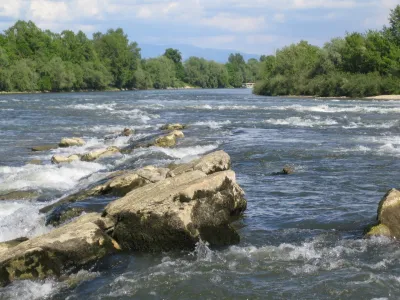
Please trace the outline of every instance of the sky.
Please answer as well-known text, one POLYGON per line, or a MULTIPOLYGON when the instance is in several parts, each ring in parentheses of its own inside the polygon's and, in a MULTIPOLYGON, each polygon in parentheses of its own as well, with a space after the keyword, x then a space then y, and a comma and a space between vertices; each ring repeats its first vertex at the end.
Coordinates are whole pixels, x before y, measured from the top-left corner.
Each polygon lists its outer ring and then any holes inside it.
POLYGON ((0 30, 5 30, 18 20, 32 20, 41 28, 59 32, 65 29, 77 31, 81 30, 90 36, 95 32, 120 27, 127 33, 130 40, 140 43, 161 45, 186 44, 204 48, 228 49, 257 54, 272 54, 276 50, 284 46, 302 40, 306 40, 315 45, 321 45, 335 37, 344 36, 346 32, 364 32, 369 29, 379 29, 386 24, 390 10, 400 3, 400 0, 233 0, 67 0, 0 0, 0 30))

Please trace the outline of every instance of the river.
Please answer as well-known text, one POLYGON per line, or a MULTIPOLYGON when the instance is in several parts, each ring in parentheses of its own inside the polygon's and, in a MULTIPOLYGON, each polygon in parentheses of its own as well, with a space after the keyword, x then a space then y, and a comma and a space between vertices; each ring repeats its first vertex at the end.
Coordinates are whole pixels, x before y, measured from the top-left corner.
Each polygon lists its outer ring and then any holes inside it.
MULTIPOLYGON (((41 194, 37 201, 0 201, 0 242, 20 237, 33 237, 49 231, 39 209, 63 196, 83 188, 116 170, 141 167, 150 164, 163 166, 173 162, 186 161, 218 148, 230 153, 239 184, 246 192, 248 208, 243 219, 235 224, 241 236, 240 245, 214 249, 200 242, 194 252, 176 252, 157 254, 126 254, 109 257, 75 274, 77 284, 72 286, 50 279, 41 282, 25 281, 16 282, 0 290, 0 299, 273 299, 398 299, 400 295, 400 248, 398 243, 384 238, 363 239, 363 228, 374 221, 379 201, 388 189, 397 187, 400 167, 400 102, 333 99, 310 99, 259 97, 244 90, 227 90, 133 91, 134 92, 6 95, 0 96, 0 194, 15 190, 38 190, 41 194), (28 148, 39 144, 56 143, 63 137, 81 136, 89 142, 79 150, 105 147, 104 136, 127 127, 136 129, 135 139, 149 135, 163 124, 177 122, 190 125, 177 147, 172 149, 150 148, 95 162, 80 162, 59 166, 50 164, 51 155, 75 153, 77 148, 58 149, 47 152, 34 153, 28 148), (288 176, 275 175, 287 164, 294 166, 295 174, 288 176), (42 165, 25 164, 33 158, 43 161, 42 165)), ((112 198, 99 197, 80 204, 99 212, 112 198)), ((120 137, 111 142, 117 146, 126 146, 130 137, 120 137)))

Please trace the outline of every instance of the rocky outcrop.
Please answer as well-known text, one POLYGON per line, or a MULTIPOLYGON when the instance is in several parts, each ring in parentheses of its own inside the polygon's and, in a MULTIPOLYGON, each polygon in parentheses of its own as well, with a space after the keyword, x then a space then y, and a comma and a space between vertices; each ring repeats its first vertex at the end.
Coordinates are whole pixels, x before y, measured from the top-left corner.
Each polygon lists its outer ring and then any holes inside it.
POLYGON ((27 191, 15 191, 0 195, 0 201, 9 200, 29 200, 37 198, 39 195, 39 191, 29 190, 27 191))
POLYGON ((177 138, 183 138, 184 136, 183 132, 181 131, 176 130, 164 136, 157 138, 154 143, 153 146, 161 147, 166 148, 175 146, 177 141, 177 138))
POLYGON ((29 161, 25 164, 36 165, 41 165, 42 163, 42 161, 38 159, 33 159, 29 161))
POLYGON ((162 125, 164 126, 160 127, 160 130, 174 131, 175 130, 182 130, 186 128, 188 126, 177 123, 174 123, 176 124, 170 124, 162 125))
POLYGON ((58 146, 61 147, 68 147, 77 146, 81 146, 85 145, 85 141, 81 138, 75 137, 71 137, 73 138, 63 138, 59 144, 58 146))
POLYGON ((236 182, 234 172, 230 170, 207 175, 199 170, 195 170, 148 185, 131 192, 124 197, 109 204, 102 215, 109 217, 116 223, 113 236, 124 250, 149 251, 167 251, 177 249, 193 249, 200 239, 208 242, 212 245, 227 245, 239 243, 240 237, 230 223, 246 209, 246 202, 243 191, 236 182))
POLYGON ((96 160, 100 158, 109 156, 113 155, 117 153, 120 153, 120 149, 118 147, 112 146, 104 149, 95 150, 88 153, 84 154, 81 158, 82 161, 86 161, 88 162, 96 160))
POLYGON ((0 248, 0 287, 16 280, 37 279, 43 279, 49 277, 60 277, 63 273, 72 268, 83 266, 88 263, 95 261, 119 249, 118 244, 105 232, 114 226, 110 219, 103 218, 98 214, 88 214, 66 225, 56 229, 47 234, 19 243, 15 246, 7 248, 0 248))
POLYGON ((380 202, 378 207, 377 218, 377 225, 373 226, 368 229, 366 235, 369 236, 386 236, 391 238, 400 239, 400 191, 396 189, 392 189, 387 192, 380 202))
POLYGON ((60 155, 56 155, 52 156, 51 161, 53 164, 70 163, 74 161, 80 160, 82 155, 74 154, 69 156, 68 157, 60 155))
POLYGON ((123 196, 135 189, 141 187, 150 183, 154 183, 159 181, 165 179, 169 169, 163 168, 157 168, 152 166, 148 166, 137 170, 131 170, 115 172, 108 177, 106 182, 97 185, 87 190, 81 191, 66 197, 51 205, 45 207, 40 210, 41 213, 46 213, 61 205, 85 200, 90 197, 101 195, 108 195, 123 196))
POLYGON ((27 241, 28 239, 29 238, 22 237, 20 238, 16 238, 16 239, 0 243, 0 254, 3 251, 7 250, 18 245, 23 242, 27 241))
POLYGON ((206 175, 221 171, 229 170, 231 166, 231 162, 230 157, 226 152, 222 151, 216 151, 202 157, 198 159, 192 161, 186 164, 177 165, 173 166, 171 171, 169 172, 168 177, 173 177, 184 173, 193 171, 198 170, 204 172, 206 175))
POLYGON ((57 147, 59 146, 55 144, 51 144, 49 145, 41 145, 32 147, 31 150, 35 152, 47 151, 55 149, 59 148, 57 147))

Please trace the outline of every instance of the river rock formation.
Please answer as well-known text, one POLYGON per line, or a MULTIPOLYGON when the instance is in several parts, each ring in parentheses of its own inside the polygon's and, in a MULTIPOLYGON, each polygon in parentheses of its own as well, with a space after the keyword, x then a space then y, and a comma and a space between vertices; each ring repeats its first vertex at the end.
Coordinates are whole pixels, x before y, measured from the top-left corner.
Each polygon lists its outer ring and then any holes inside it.
POLYGON ((90 262, 95 261, 119 249, 118 244, 105 232, 114 225, 108 218, 101 218, 99 214, 88 214, 66 225, 38 237, 19 243, 13 247, 0 247, 0 286, 3 286, 15 280, 38 279, 43 279, 49 277, 58 277, 70 268, 74 268, 82 266, 90 262))
POLYGON ((378 207, 377 218, 377 224, 369 229, 366 235, 369 236, 386 236, 391 238, 400 239, 400 191, 396 189, 390 189, 385 195, 380 202, 378 207))
POLYGON ((196 243, 202 239, 213 245, 228 245, 237 243, 241 239, 230 223, 246 209, 247 202, 244 198, 244 193, 235 180, 235 174, 232 170, 218 171, 222 169, 220 161, 224 161, 225 168, 229 168, 231 162, 225 160, 230 157, 225 153, 221 151, 210 155, 206 159, 179 166, 183 171, 179 174, 156 183, 148 185, 130 192, 124 197, 109 204, 102 215, 109 217, 116 223, 113 236, 125 250, 148 251, 167 251, 177 249, 193 249, 196 243), (208 175, 198 169, 193 170, 195 166, 207 166, 208 175), (213 166, 212 161, 217 162, 213 166), (210 170, 216 170, 215 174, 210 170))
POLYGON ((68 147, 77 146, 81 146, 85 145, 85 141, 81 138, 75 137, 71 137, 73 138, 63 138, 59 144, 59 147, 68 147))
POLYGON ((113 174, 102 184, 63 200, 64 203, 74 199, 82 199, 91 195, 106 193, 126 194, 125 196, 108 204, 101 215, 96 213, 85 214, 81 208, 67 208, 64 214, 60 214, 49 223, 61 226, 46 234, 27 240, 23 238, 0 244, 0 285, 5 285, 15 280, 26 279, 43 279, 49 277, 58 278, 62 275, 99 259, 118 250, 131 251, 154 252, 176 250, 193 250, 199 241, 206 241, 212 246, 231 245, 239 242, 240 238, 231 223, 241 216, 247 205, 243 191, 236 182, 235 173, 229 169, 231 164, 229 155, 222 151, 217 151, 189 163, 176 166, 171 170, 149 166, 135 171, 120 171, 113 174))

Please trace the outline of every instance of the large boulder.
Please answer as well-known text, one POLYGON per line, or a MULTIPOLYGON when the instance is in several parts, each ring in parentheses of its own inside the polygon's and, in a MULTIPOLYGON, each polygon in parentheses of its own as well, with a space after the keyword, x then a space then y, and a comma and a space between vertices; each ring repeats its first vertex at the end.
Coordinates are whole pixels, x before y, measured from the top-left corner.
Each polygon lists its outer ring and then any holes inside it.
POLYGON ((53 164, 70 163, 74 161, 80 160, 82 155, 74 154, 69 156, 68 157, 60 155, 56 155, 52 156, 51 161, 53 164))
POLYGON ((180 123, 176 123, 174 124, 169 124, 163 125, 161 128, 160 126, 160 130, 174 131, 175 130, 182 130, 186 128, 186 125, 178 124, 180 123))
POLYGON ((0 248, 0 287, 16 280, 37 279, 43 279, 49 277, 59 277, 65 272, 74 268, 83 266, 88 263, 95 261, 114 251, 119 249, 118 244, 105 232, 114 226, 111 220, 102 217, 98 214, 88 214, 66 225, 41 236, 19 243, 16 246, 7 248, 0 248))
POLYGON ((77 146, 81 146, 85 145, 85 141, 81 138, 75 137, 71 137, 73 138, 64 138, 60 141, 59 146, 60 147, 68 147, 77 146))
POLYGON ((203 172, 208 175, 217 172, 222 171, 229 170, 231 166, 231 162, 230 157, 226 152, 222 151, 217 151, 206 155, 198 159, 192 161, 188 163, 175 166, 173 166, 171 171, 169 172, 168 177, 173 177, 184 173, 189 172, 196 170, 199 170, 203 172))
MULTIPOLYGON (((40 210, 41 213, 46 213, 61 205, 84 200, 88 198, 100 195, 108 195, 123 196, 135 189, 141 187, 150 183, 154 183, 159 181, 165 179, 169 169, 163 168, 159 168, 151 166, 148 166, 137 170, 133 170, 119 171, 109 175, 106 182, 68 196, 51 205, 45 207, 40 210)), ((64 214, 64 210, 60 213, 64 214)))
POLYGON ((120 153, 120 149, 118 147, 113 146, 106 148, 92 151, 83 155, 82 155, 81 159, 82 161, 86 161, 88 162, 96 160, 100 158, 109 156, 113 155, 117 153, 120 153))
POLYGON ((239 243, 240 237, 230 223, 246 209, 246 201, 242 190, 235 181, 235 173, 231 171, 218 172, 208 176, 203 172, 195 170, 148 185, 130 192, 126 196, 111 203, 105 209, 102 215, 112 219, 116 223, 112 237, 121 245, 122 249, 152 252, 180 249, 193 249, 200 240, 206 241, 213 245, 227 245, 239 243))
POLYGON ((385 195, 380 202, 378 207, 377 218, 377 225, 373 226, 368 229, 366 235, 369 236, 386 236, 391 238, 400 239, 400 191, 396 189, 390 189, 385 195))
POLYGON ((37 152, 46 151, 56 149, 58 148, 58 145, 54 144, 50 144, 48 145, 41 145, 35 146, 31 148, 32 151, 37 152))

